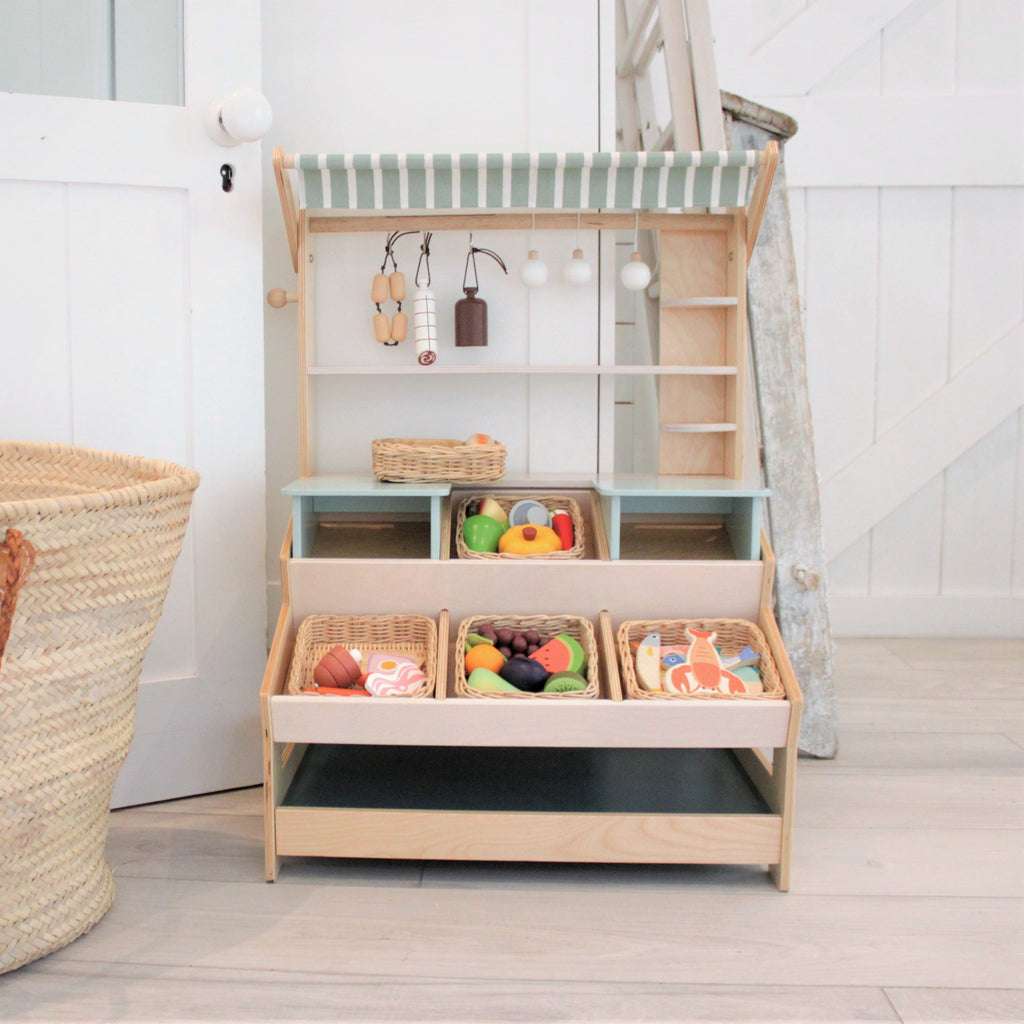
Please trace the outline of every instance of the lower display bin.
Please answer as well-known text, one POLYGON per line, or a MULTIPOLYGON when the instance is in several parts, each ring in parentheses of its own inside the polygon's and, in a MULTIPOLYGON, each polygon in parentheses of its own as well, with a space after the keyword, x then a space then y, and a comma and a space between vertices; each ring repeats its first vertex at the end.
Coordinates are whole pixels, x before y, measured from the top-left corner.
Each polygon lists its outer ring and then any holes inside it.
MULTIPOLYGON (((455 696, 462 698, 495 699, 532 699, 551 700, 596 699, 608 690, 601 685, 601 670, 596 631, 593 624, 586 618, 573 615, 485 615, 466 618, 460 623, 454 644, 455 696), (506 690, 479 689, 469 683, 469 678, 476 678, 467 669, 468 637, 487 627, 498 630, 497 644, 503 631, 515 632, 522 639, 523 651, 535 651, 538 646, 526 647, 524 633, 538 642, 542 649, 525 661, 516 660, 509 647, 497 648, 507 652, 508 662, 496 672, 501 677, 518 665, 529 665, 536 668, 542 680, 559 673, 564 680, 568 672, 578 677, 580 689, 560 692, 549 690, 547 682, 535 684, 532 692, 516 679, 519 687, 506 690), (542 657, 545 651, 551 651, 554 645, 561 646, 556 656, 542 657), (571 646, 575 647, 577 662, 570 665, 571 646), (552 657, 563 658, 556 664, 552 664, 552 657), (542 660, 548 667, 546 672, 542 660)), ((606 654, 614 658, 614 650, 608 650, 606 654)))
POLYGON ((801 697, 769 604, 774 563, 767 545, 765 561, 679 562, 670 565, 597 559, 535 563, 474 560, 342 560, 287 557, 287 539, 283 559, 283 603, 260 691, 264 744, 266 878, 273 882, 290 856, 631 863, 760 864, 782 891, 788 887, 801 697), (614 635, 627 617, 654 621, 670 615, 746 619, 762 630, 782 680, 785 696, 774 700, 623 700, 614 635), (574 608, 594 624, 602 679, 598 700, 454 700, 457 627, 464 619, 505 607, 527 615, 574 608), (300 625, 309 614, 391 614, 397 606, 410 614, 425 614, 438 622, 437 679, 432 697, 333 699, 288 694, 287 681, 300 625), (382 764, 378 781, 367 782, 369 768, 382 764), (324 786, 323 774, 337 775, 337 785, 324 786), (546 785, 516 783, 543 777, 546 785))
POLYGON ((277 849, 282 855, 443 859, 661 863, 772 863, 780 860, 783 822, 769 807, 731 751, 718 749, 551 748, 346 746, 319 744, 308 746, 277 814, 277 849))
POLYGON ((320 685, 358 689, 361 693, 364 686, 372 693, 418 697, 432 697, 436 683, 438 654, 438 623, 429 616, 393 614, 389 615, 312 615, 305 618, 298 629, 286 690, 291 694, 318 695, 317 668, 323 658, 341 648, 348 658, 348 678, 337 680, 338 669, 320 685), (356 679, 365 667, 367 675, 356 679), (356 651, 361 664, 351 656, 356 651))

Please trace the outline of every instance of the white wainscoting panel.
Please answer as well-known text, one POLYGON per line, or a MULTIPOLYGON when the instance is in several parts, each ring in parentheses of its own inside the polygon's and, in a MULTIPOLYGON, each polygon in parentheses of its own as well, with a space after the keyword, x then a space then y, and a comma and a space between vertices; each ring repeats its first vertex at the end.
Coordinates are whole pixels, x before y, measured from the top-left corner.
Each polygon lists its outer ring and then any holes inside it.
POLYGON ((4 227, 5 244, 0 247, 0 322, 4 325, 7 385, 3 392, 11 426, 21 440, 67 441, 71 431, 71 408, 69 385, 66 206, 66 187, 57 183, 0 180, 0 222, 4 227))
POLYGON ((918 0, 851 4, 833 0, 765 4, 754 0, 711 0, 721 87, 796 117, 800 128, 785 150, 801 294, 828 566, 832 626, 838 635, 1024 635, 1024 149, 1024 7, 1016 0, 918 0))

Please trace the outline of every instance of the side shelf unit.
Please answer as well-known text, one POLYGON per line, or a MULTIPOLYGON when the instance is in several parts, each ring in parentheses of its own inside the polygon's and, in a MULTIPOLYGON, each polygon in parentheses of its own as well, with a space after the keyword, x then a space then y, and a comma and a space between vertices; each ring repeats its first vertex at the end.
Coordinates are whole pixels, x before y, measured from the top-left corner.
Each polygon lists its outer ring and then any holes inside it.
POLYGON ((294 513, 281 553, 283 603, 260 695, 264 740, 267 879, 276 880, 284 858, 301 856, 652 863, 721 863, 766 865, 779 889, 787 890, 801 696, 770 608, 774 561, 761 529, 760 508, 767 493, 742 461, 745 366, 745 269, 778 158, 773 145, 761 153, 711 153, 286 156, 276 149, 274 167, 299 288, 270 295, 277 306, 298 300, 302 477, 286 488, 294 513), (661 233, 661 361, 656 365, 328 367, 314 361, 310 259, 317 235, 351 231, 396 231, 414 227, 432 230, 650 229, 661 233), (586 511, 590 547, 584 559, 507 561, 454 558, 452 535, 458 486, 439 484, 386 484, 368 475, 318 473, 312 423, 318 376, 401 373, 650 374, 659 380, 659 476, 608 474, 554 483, 529 478, 471 485, 481 493, 501 489, 574 489, 586 511), (766 638, 785 691, 776 699, 629 699, 622 684, 615 633, 624 620, 737 617, 757 624, 766 638), (439 626, 435 692, 431 697, 342 700, 287 694, 286 685, 298 628, 307 615, 428 614, 439 626), (467 699, 455 693, 456 637, 461 620, 477 614, 563 614, 589 618, 598 641, 600 695, 594 700, 467 699), (725 557, 633 557, 623 544, 624 523, 633 517, 680 519, 705 514, 721 517, 733 550, 725 557), (317 545, 321 520, 397 511, 429 520, 429 542, 413 557, 317 545))

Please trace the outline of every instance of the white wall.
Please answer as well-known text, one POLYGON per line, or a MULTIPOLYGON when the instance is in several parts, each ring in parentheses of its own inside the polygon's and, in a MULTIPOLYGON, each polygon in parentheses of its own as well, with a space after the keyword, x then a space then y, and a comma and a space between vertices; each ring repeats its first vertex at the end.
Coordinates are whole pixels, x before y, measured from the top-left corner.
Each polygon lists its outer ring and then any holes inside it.
MULTIPOLYGON (((264 91, 274 110, 274 126, 264 143, 266 154, 277 143, 288 152, 404 152, 515 151, 614 148, 611 126, 601 138, 598 15, 602 0, 491 0, 452 0, 429 4, 416 0, 265 0, 263 5, 264 91)), ((323 386, 319 405, 320 471, 370 471, 370 439, 382 436, 465 436, 478 431, 491 433, 508 445, 508 472, 585 471, 596 469, 596 381, 455 377, 358 379, 356 387, 336 379, 323 386), (565 410, 585 409, 564 425, 565 410), (559 432, 568 444, 550 442, 559 432)), ((566 345, 590 344, 596 362, 596 303, 558 288, 527 294, 514 275, 528 248, 525 235, 492 234, 473 243, 497 250, 509 264, 509 279, 488 258, 478 258, 481 293, 490 306, 491 350, 477 358, 525 362, 525 347, 537 361, 567 362, 566 345)), ((383 233, 318 245, 317 302, 318 359, 325 364, 381 361, 400 355, 373 342, 369 286, 383 258, 383 233)), ((278 551, 290 510, 280 488, 299 476, 296 308, 267 313, 268 505, 270 607, 275 608, 278 551)), ((468 238, 436 235, 431 262, 443 336, 461 287, 468 238)), ((266 287, 295 286, 269 161, 265 184, 266 287)), ((553 276, 574 246, 574 236, 544 233, 553 276)), ((410 288, 419 248, 417 239, 404 239, 397 249, 410 288)), ((448 347, 441 357, 457 361, 460 353, 448 347)))
POLYGON ((1024 6, 1017 0, 710 0, 721 87, 796 117, 801 128, 785 149, 805 320, 808 368, 829 575, 832 625, 838 635, 1024 635, 1024 145, 1024 6))

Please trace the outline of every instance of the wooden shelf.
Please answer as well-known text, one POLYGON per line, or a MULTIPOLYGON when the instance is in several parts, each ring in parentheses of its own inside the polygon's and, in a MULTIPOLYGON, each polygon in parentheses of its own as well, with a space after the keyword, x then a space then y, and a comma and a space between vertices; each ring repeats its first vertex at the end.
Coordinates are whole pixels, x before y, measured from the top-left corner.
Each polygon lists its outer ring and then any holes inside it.
MULTIPOLYGON (((334 744, 394 745, 401 744, 465 747, 470 736, 474 746, 540 748, 680 748, 785 747, 791 708, 787 701, 771 700, 732 702, 701 701, 579 700, 571 702, 458 698, 449 693, 446 698, 384 698, 340 701, 299 695, 276 695, 271 702, 272 729, 277 741, 334 744)), ((448 674, 450 683, 455 673, 453 666, 448 674)))
POLYGON ((422 378, 432 375, 481 375, 504 374, 508 375, 653 376, 737 376, 736 366, 716 365, 608 365, 592 364, 580 365, 496 364, 457 364, 435 363, 427 367, 411 362, 394 365, 351 365, 311 366, 306 369, 309 376, 357 376, 415 375, 422 378))
POLYGON ((664 432, 675 433, 726 433, 735 432, 737 428, 736 423, 691 423, 674 424, 662 423, 659 429, 664 432))
POLYGON ((567 862, 774 863, 785 845, 784 816, 775 812, 752 784, 739 760, 727 751, 565 750, 403 747, 345 748, 310 746, 277 813, 280 851, 287 855, 336 856, 336 835, 344 835, 348 856, 476 860, 538 860, 567 862))
POLYGON ((660 299, 660 305, 662 309, 684 309, 730 307, 738 306, 738 299, 734 296, 711 296, 709 297, 696 297, 660 299))

